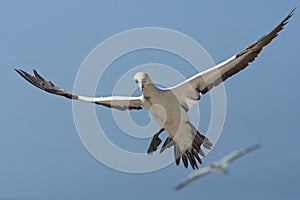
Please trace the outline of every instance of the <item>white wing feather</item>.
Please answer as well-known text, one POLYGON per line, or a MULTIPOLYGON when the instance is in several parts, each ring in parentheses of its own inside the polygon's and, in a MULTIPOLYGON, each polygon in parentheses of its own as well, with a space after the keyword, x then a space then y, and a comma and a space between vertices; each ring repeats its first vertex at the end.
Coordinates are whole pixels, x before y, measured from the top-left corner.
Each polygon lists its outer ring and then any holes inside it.
POLYGON ((120 110, 142 109, 143 103, 143 96, 137 97, 114 96, 108 97, 88 97, 76 95, 56 86, 51 82, 47 81, 34 70, 34 76, 33 76, 22 70, 18 69, 15 70, 26 80, 35 86, 49 93, 66 97, 67 98, 74 100, 78 100, 93 103, 111 108, 114 108, 120 110))

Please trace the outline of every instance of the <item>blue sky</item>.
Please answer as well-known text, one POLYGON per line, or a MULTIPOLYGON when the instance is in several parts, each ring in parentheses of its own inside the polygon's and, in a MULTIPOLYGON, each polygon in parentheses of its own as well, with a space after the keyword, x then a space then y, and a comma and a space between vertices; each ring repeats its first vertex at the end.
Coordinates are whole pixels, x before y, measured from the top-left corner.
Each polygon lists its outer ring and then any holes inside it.
MULTIPOLYGON (((1 64, 2 70, 0 87, 2 94, 1 106, 0 161, 0 199, 128 199, 148 199, 168 197, 174 199, 190 198, 231 199, 299 199, 300 161, 298 145, 300 138, 298 129, 300 112, 298 75, 300 71, 298 60, 300 49, 299 31, 300 15, 298 9, 287 26, 273 42, 265 49, 251 66, 225 83, 227 99, 227 115, 222 135, 212 151, 204 160, 204 164, 211 162, 234 150, 260 142, 263 148, 240 159, 231 166, 229 176, 211 175, 197 181, 178 193, 173 188, 192 171, 173 164, 161 170, 144 174, 132 174, 116 171, 105 166, 91 156, 80 141, 73 119, 71 102, 65 99, 51 96, 34 88, 22 80, 13 69, 18 68, 30 71, 34 68, 58 85, 71 91, 78 70, 84 59, 95 46, 112 35, 129 29, 143 27, 162 27, 177 30, 191 37, 202 45, 217 63, 228 58, 254 41, 275 26, 299 2, 294 0, 278 1, 257 0, 251 1, 211 1, 203 3, 196 1, 180 2, 166 1, 30 1, 1 1, 0 12, 1 64)), ((124 57, 114 63, 109 73, 118 77, 118 67, 124 67, 129 70, 137 64, 156 62, 173 66, 189 78, 193 73, 183 60, 158 51, 148 52, 141 51, 124 57)), ((151 140, 122 137, 123 133, 106 119, 112 112, 105 108, 97 107, 98 120, 104 122, 111 133, 111 139, 123 148, 145 150, 151 140)), ((199 104, 203 111, 203 125, 199 128, 205 133, 205 123, 209 115, 209 98, 205 96, 199 104)), ((98 86, 97 95, 109 95, 115 80, 106 79, 108 87, 98 86)), ((138 112, 135 116, 146 115, 140 123, 147 123, 147 112, 138 112)))

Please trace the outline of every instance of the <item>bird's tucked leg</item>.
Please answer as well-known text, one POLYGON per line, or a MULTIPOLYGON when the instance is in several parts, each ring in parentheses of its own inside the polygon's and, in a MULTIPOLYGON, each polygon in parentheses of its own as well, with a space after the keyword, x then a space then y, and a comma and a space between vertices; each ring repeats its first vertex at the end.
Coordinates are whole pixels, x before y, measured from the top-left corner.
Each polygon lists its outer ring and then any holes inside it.
POLYGON ((159 135, 166 129, 163 128, 159 130, 153 137, 150 144, 148 149, 147 152, 148 154, 152 154, 153 152, 157 150, 157 148, 160 144, 162 142, 160 138, 159 139, 159 135))

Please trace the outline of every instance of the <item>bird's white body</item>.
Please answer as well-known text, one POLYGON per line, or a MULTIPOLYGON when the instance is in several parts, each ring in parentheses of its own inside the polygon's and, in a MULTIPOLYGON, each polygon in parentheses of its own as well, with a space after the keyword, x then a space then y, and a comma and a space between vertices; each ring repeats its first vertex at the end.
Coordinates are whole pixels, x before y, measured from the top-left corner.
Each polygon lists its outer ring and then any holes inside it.
POLYGON ((190 125, 189 117, 186 111, 181 105, 176 94, 172 90, 166 89, 161 89, 157 88, 154 84, 147 84, 142 88, 144 108, 150 111, 151 115, 161 128, 165 129, 173 139, 178 146, 181 152, 183 152, 190 148, 192 143, 195 136, 192 132, 190 125))

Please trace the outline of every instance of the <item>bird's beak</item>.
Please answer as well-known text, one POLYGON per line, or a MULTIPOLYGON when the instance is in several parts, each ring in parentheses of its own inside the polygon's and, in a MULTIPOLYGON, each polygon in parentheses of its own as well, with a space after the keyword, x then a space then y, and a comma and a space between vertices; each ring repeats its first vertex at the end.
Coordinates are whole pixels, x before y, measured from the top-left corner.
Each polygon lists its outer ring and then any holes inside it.
POLYGON ((138 85, 141 90, 143 90, 143 86, 142 82, 139 82, 138 85))
POLYGON ((142 90, 143 91, 145 83, 146 83, 146 80, 142 79, 139 86, 142 90))

